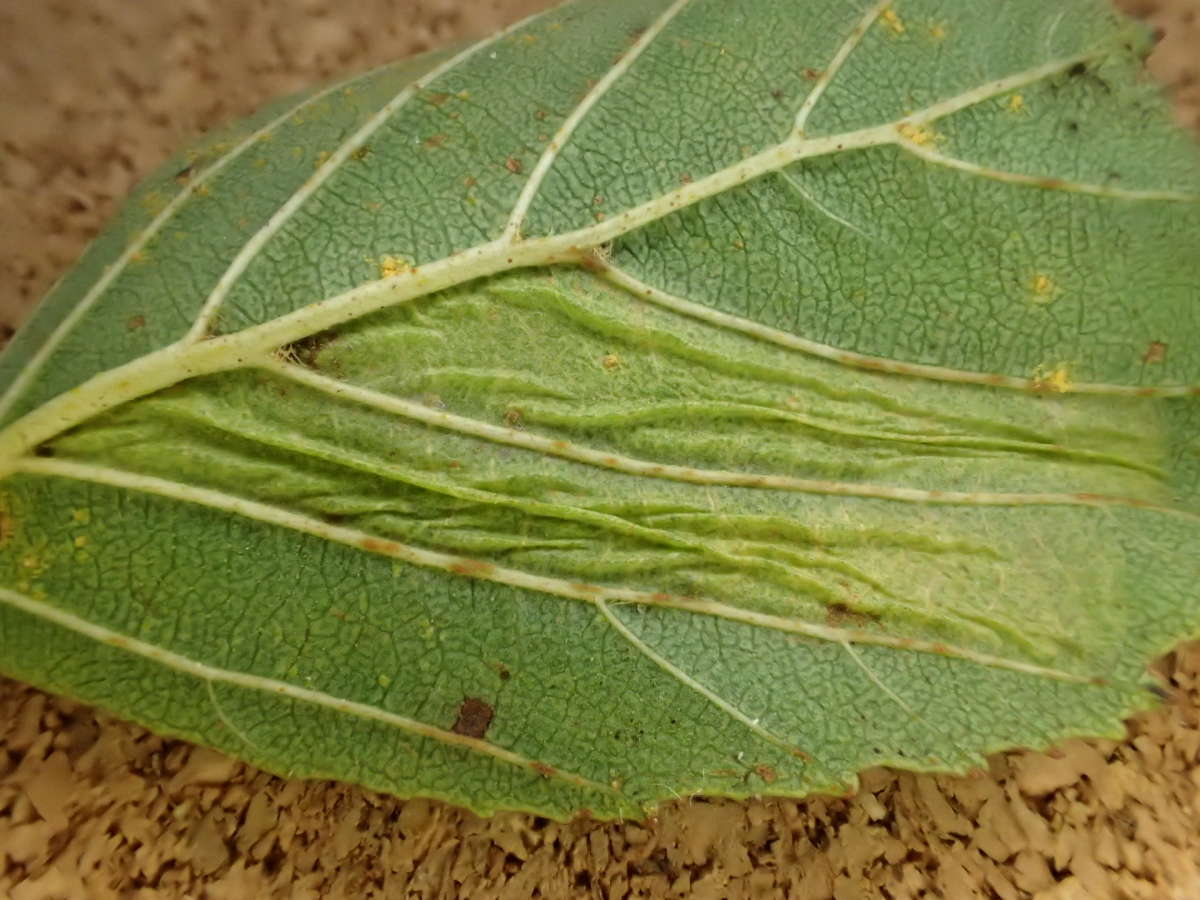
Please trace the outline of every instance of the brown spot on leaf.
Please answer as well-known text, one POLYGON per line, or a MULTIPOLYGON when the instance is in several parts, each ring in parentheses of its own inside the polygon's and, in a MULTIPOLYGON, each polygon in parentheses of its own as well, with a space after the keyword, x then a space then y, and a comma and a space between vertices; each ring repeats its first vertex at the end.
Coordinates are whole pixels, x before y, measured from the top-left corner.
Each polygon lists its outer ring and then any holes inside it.
POLYGON ((806 67, 803 72, 805 78, 813 81, 817 80, 822 76, 823 72, 818 69, 810 67, 806 67))
POLYGON ((436 107, 440 107, 449 100, 451 95, 445 92, 433 92, 426 95, 425 98, 428 103, 436 107))
POLYGON ((495 715, 494 708, 484 700, 474 697, 467 697, 462 702, 459 708, 457 718, 451 729, 453 733, 477 739, 483 739, 495 715))
POLYGON ((136 315, 127 320, 127 330, 132 332, 139 330, 145 326, 146 320, 144 315, 136 315))
POLYGON ((862 628, 879 621, 880 616, 859 611, 844 603, 835 602, 827 605, 825 618, 827 626, 834 627, 844 627, 848 625, 858 628, 862 628))
POLYGON ((773 767, 765 764, 759 764, 754 768, 755 773, 767 784, 773 784, 777 779, 777 774, 773 767))
POLYGON ((319 354, 338 339, 338 334, 333 331, 323 331, 285 346, 282 350, 285 357, 289 356, 295 359, 299 364, 309 368, 317 368, 319 354))
POLYGON ((427 149, 435 149, 441 147, 449 137, 443 133, 438 133, 427 138, 423 142, 423 146, 427 149))
POLYGON ((360 542, 360 546, 367 551, 386 554, 395 554, 400 549, 400 545, 394 542, 390 541, 373 538, 365 538, 360 542))
POLYGON ((1142 357, 1142 361, 1147 364, 1155 364, 1162 363, 1165 359, 1168 347, 1165 342, 1155 340, 1150 342, 1142 357))
POLYGON ((537 761, 531 763, 531 768, 540 775, 547 778, 557 775, 557 771, 553 766, 537 761))
POLYGON ((469 559, 462 559, 450 564, 447 568, 453 573, 470 577, 489 577, 495 574, 496 566, 484 561, 469 559))
POLYGON ((609 268, 607 261, 599 254, 593 252, 582 255, 579 259, 579 264, 588 271, 598 274, 606 272, 609 268))
POLYGON ((514 156, 509 156, 505 162, 505 167, 510 173, 519 174, 524 171, 524 167, 522 161, 518 158, 514 156))

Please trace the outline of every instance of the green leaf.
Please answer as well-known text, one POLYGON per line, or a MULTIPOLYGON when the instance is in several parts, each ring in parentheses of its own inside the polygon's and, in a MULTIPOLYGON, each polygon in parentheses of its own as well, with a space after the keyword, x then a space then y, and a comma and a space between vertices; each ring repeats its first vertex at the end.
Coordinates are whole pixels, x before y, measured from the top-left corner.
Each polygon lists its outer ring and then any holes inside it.
POLYGON ((1197 629, 1200 507, 1200 252, 1200 153, 1140 71, 1147 37, 1100 2, 595 1, 570 3, 466 49, 406 62, 278 106, 189 152, 148 181, 17 337, 0 363, 0 671, 281 772, 353 780, 387 792, 436 796, 477 810, 634 816, 675 795, 842 790, 868 765, 963 770, 996 748, 1121 732, 1122 717, 1153 702, 1145 663, 1197 629))

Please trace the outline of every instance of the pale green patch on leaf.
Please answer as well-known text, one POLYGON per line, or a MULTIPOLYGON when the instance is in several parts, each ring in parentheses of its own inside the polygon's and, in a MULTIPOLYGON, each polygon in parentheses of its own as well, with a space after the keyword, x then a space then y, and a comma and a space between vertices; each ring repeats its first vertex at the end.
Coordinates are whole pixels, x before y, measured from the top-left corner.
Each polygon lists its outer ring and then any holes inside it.
POLYGON ((1099 2, 598 1, 569 3, 469 48, 387 67, 274 109, 186 154, 144 185, 0 359, 0 670, 275 770, 442 798, 477 810, 634 816, 673 796, 842 791, 869 765, 963 771, 997 748, 1120 733, 1122 717, 1151 703, 1146 662, 1198 629, 1200 153, 1140 71, 1145 35, 1099 2))

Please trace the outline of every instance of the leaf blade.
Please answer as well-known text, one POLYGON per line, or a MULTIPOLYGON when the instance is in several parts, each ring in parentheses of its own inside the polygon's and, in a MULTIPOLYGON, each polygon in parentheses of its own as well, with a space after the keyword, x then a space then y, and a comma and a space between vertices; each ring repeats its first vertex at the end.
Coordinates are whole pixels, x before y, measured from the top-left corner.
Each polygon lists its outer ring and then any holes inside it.
MULTIPOLYGON (((1122 716, 1148 702, 1143 661, 1195 626, 1194 515, 1185 497, 1189 419, 1191 356, 1152 349, 1169 323, 1186 344, 1189 259, 1177 244, 1198 213, 1196 150, 1165 125, 1160 103, 1127 86, 1137 48, 1101 15, 1053 27, 1032 3, 1014 27, 1054 38, 980 56, 968 9, 955 32, 933 4, 844 8, 812 33, 841 63, 810 79, 771 33, 793 24, 769 2, 730 32, 743 7, 680 1, 654 6, 578 3, 455 56, 366 79, 382 105, 354 101, 315 177, 283 190, 248 242, 237 237, 177 306, 203 310, 193 331, 72 360, 43 403, 0 434, 5 471, 0 619, 6 669, 271 766, 356 779, 393 792, 430 794, 479 809, 632 815, 675 793, 839 790, 868 764, 965 768, 991 748, 1116 729, 1122 716), (667 114, 713 102, 691 84, 658 91, 682 59, 709 76, 727 63, 734 97, 781 67, 818 85, 801 107, 724 105, 725 126, 690 139, 667 114), (1160 116, 1139 139, 1126 129, 1105 158, 1023 152, 1072 114, 1117 124, 1132 110, 1160 116), (856 81, 891 64, 913 72, 923 110, 880 90, 883 113, 845 98, 856 81), (517 89, 453 110, 517 59, 558 60, 537 99, 517 89), (613 142, 662 148, 662 164, 588 169, 613 142), (1165 156, 1165 182, 1130 167, 1116 186, 1097 175, 1153 145, 1165 156), (488 188, 459 209, 439 184, 465 189, 463 160, 490 166, 488 188), (456 157, 427 125, 453 119, 480 143, 456 157), (652 134, 619 112, 641 90, 663 114, 652 134), (155 665, 171 672, 172 688, 124 691, 122 653, 146 684, 155 665), (382 196, 406 209, 381 230, 367 201, 382 196), (61 640, 74 641, 85 663, 46 664, 61 640), (1110 327, 1147 290, 1156 302, 1133 306, 1131 338, 1110 327), (1012 125, 1023 108, 1037 110, 1033 131, 1012 125), (779 675, 804 696, 772 697, 779 675), (939 241, 957 255, 919 254, 939 241), (835 111, 838 133, 818 134, 835 111)), ((119 319, 121 303, 108 297, 97 309, 119 319)))

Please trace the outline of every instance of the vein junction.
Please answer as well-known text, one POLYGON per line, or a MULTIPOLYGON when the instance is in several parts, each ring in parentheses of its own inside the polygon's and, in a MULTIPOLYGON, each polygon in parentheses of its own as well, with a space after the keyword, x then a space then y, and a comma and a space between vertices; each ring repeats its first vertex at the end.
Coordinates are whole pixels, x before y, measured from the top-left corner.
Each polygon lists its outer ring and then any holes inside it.
MULTIPOLYGON (((1152 412, 1113 400, 1109 386, 1073 386, 1106 396, 1105 409, 997 391, 981 412, 974 386, 1033 389, 1037 385, 948 370, 897 371, 715 314, 611 268, 601 248, 633 231, 804 159, 888 146, 986 178, 1024 181, 923 147, 912 130, 1063 71, 1081 60, 1063 59, 987 84, 900 119, 841 134, 807 138, 802 129, 827 85, 886 3, 858 23, 786 138, 726 168, 573 232, 523 239, 523 219, 582 114, 569 118, 541 159, 499 237, 471 249, 380 279, 237 333, 208 336, 230 286, 330 173, 363 147, 372 130, 428 83, 417 84, 331 156, 312 183, 245 245, 185 339, 99 376, 19 419, 0 434, 0 471, 97 481, 211 506, 434 568, 593 603, 667 606, 793 632, 811 639, 901 647, 1069 681, 1089 677, 1044 664, 1072 647, 1071 618, 1114 574, 1102 566, 1080 578, 1058 562, 1113 536, 1109 507, 1153 506, 1164 501, 1157 447, 1130 423, 1152 412), (998 611, 978 586, 999 582, 1020 602, 998 611), (1048 578, 1061 602, 1043 603, 1048 578), (606 274, 606 286, 577 266, 606 274), (39 447, 58 459, 33 459, 39 447)), ((585 113, 688 4, 674 3, 579 107, 585 113)), ((1130 200, 1195 200, 1166 192, 1123 193, 1065 181, 1054 188, 1130 200)), ((646 647, 662 668, 673 664, 646 647)))

